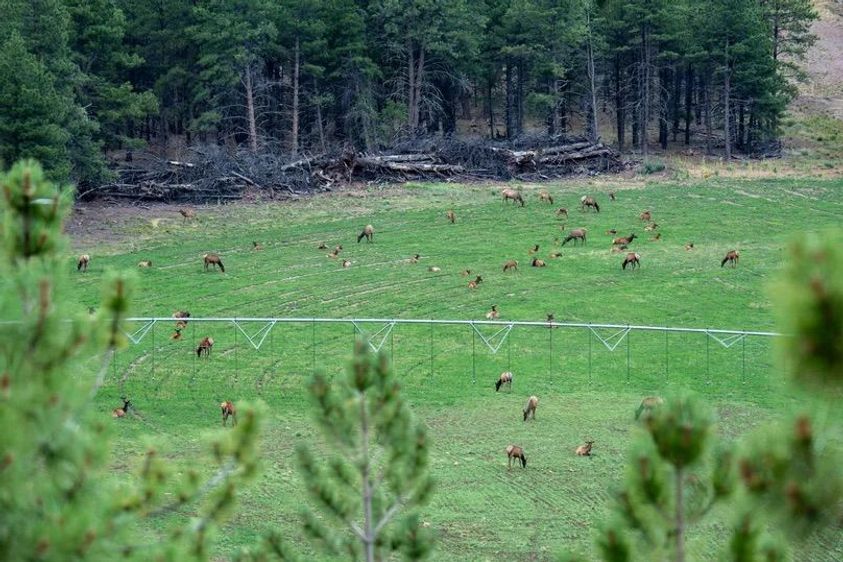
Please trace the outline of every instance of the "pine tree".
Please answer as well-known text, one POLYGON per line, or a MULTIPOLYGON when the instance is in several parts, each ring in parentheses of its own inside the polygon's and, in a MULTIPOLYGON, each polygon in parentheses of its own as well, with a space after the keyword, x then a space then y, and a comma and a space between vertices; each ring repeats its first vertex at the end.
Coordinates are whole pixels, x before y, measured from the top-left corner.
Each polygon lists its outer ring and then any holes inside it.
MULTIPOLYGON (((317 374, 310 383, 310 392, 316 406, 315 418, 327 439, 332 451, 327 457, 305 444, 298 447, 298 456, 307 489, 325 517, 310 511, 304 513, 304 530, 330 553, 370 562, 387 560, 391 552, 400 552, 408 561, 425 558, 431 549, 431 538, 420 523, 416 508, 427 503, 433 488, 428 471, 428 442, 424 426, 416 420, 400 395, 399 385, 392 375, 384 355, 373 356, 369 351, 367 342, 357 341, 352 365, 345 379, 331 381, 317 374)), ((271 551, 282 559, 295 559, 295 552, 276 534, 270 540, 271 551)))

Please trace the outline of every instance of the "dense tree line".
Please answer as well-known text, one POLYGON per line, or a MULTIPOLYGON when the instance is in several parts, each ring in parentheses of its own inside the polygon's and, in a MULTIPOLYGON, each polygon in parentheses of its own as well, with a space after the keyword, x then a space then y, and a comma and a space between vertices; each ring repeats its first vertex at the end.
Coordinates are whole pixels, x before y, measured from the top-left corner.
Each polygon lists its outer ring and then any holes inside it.
POLYGON ((95 183, 104 174, 104 151, 147 143, 165 145, 172 140, 219 143, 256 152, 270 150, 292 155, 346 144, 366 151, 419 135, 462 133, 481 136, 513 138, 535 130, 555 134, 573 131, 615 142, 622 149, 637 148, 646 155, 651 144, 705 144, 708 151, 751 152, 776 136, 778 123, 800 77, 797 61, 814 39, 809 26, 817 16, 807 0, 287 0, 8 0, 0 35, 0 159, 7 164, 26 156, 40 158, 54 175, 95 183))

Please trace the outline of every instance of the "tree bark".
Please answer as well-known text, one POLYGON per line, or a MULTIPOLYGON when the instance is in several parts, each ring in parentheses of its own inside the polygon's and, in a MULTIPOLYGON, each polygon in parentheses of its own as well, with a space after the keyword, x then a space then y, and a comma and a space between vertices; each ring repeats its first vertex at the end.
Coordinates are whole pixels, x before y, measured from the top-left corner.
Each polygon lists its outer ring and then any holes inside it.
POLYGON ((254 102, 254 95, 251 74, 251 66, 247 65, 245 72, 245 82, 248 128, 248 135, 250 148, 253 153, 257 153, 257 133, 254 102))
POLYGON ((298 36, 295 41, 294 52, 293 87, 292 114, 291 147, 291 153, 292 157, 297 157, 299 140, 299 108, 300 62, 300 41, 298 36))
POLYGON ((648 123, 650 115, 650 59, 649 36, 647 24, 643 24, 641 29, 642 39, 642 74, 641 79, 643 83, 641 95, 642 104, 641 127, 640 139, 642 155, 644 165, 648 164, 649 154, 647 131, 648 123))
POLYGON ((487 92, 488 110, 489 120, 490 138, 493 139, 496 137, 495 124, 494 112, 493 97, 493 90, 494 86, 492 78, 490 77, 487 83, 487 92))
POLYGON ((712 127, 711 108, 711 104, 709 88, 709 83, 707 79, 702 79, 702 93, 704 100, 704 115, 706 130, 706 151, 707 155, 711 155, 712 151, 711 146, 711 142, 713 131, 712 127))
POLYGON ((509 59, 506 64, 505 76, 506 94, 505 110, 506 132, 506 138, 513 138, 515 132, 514 129, 514 96, 512 63, 509 59))
POLYGON ((598 109, 597 102, 596 80, 591 26, 590 10, 586 10, 587 34, 587 70, 589 82, 590 105, 588 137, 592 142, 596 142, 599 136, 597 120, 597 113, 598 109))
POLYGON ((684 142, 685 146, 690 145, 690 129, 692 117, 692 108, 694 84, 694 74, 692 65, 688 63, 686 71, 685 88, 685 119, 684 142))
POLYGON ((614 60, 615 88, 615 100, 616 118, 617 136, 618 150, 623 152, 625 140, 625 103, 622 86, 622 72, 620 54, 616 53, 614 60))
POLYGON ((683 472, 682 468, 677 466, 675 469, 675 512, 676 534, 676 562, 685 562, 685 524, 683 484, 683 472))
POLYGON ((724 64, 724 123, 725 145, 725 157, 727 161, 731 161, 731 105, 730 107, 731 82, 729 56, 729 40, 727 39, 725 43, 724 55, 725 59, 724 64))

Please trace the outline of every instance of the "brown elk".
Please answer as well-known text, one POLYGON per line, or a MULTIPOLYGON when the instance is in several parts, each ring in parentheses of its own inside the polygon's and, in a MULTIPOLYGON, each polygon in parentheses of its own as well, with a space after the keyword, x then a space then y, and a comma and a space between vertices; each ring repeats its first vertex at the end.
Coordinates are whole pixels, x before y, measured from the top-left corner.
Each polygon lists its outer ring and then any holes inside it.
POLYGON ((123 406, 116 408, 112 410, 112 418, 121 418, 125 416, 128 412, 130 407, 132 407, 131 401, 124 396, 120 398, 123 402, 123 406))
POLYGON ((535 416, 536 410, 539 400, 535 395, 530 396, 523 409, 523 420, 526 422, 531 415, 533 420, 535 420, 535 416))
POLYGON ((542 260, 537 258, 534 258, 531 263, 532 268, 533 267, 546 267, 546 263, 542 260))
POLYGON ((464 269, 460 274, 460 276, 465 277, 471 274, 472 271, 469 269, 464 269))
POLYGON ((196 349, 197 357, 202 357, 203 353, 206 357, 210 357, 211 350, 214 344, 214 340, 210 337, 204 337, 200 342, 196 349))
POLYGON ((586 244, 587 229, 583 228, 571 230, 562 243, 562 247, 568 242, 572 240, 576 241, 580 240, 582 244, 586 244))
POLYGON ((552 195, 546 191, 542 190, 539 194, 539 198, 540 202, 547 202, 552 205, 554 202, 552 195))
POLYGON ((584 445, 577 447, 575 451, 576 455, 581 456, 591 456, 591 452, 594 442, 595 441, 586 441, 584 445))
POLYGON ((256 241, 253 241, 253 250, 255 251, 259 251, 263 250, 263 246, 256 241))
POLYGON ((83 254, 78 257, 77 263, 77 271, 87 271, 88 265, 91 257, 87 254, 83 254))
POLYGON ((497 305, 492 305, 491 309, 490 311, 486 313, 485 317, 489 320, 497 320, 499 317, 499 312, 497 309, 497 305))
POLYGON ((651 222, 652 218, 652 213, 648 210, 643 211, 639 216, 640 220, 644 221, 645 222, 651 222))
POLYGON ((645 231, 649 232, 657 230, 659 225, 657 223, 653 222, 644 227, 645 231))
POLYGON ((552 259, 558 258, 562 256, 562 252, 556 251, 557 252, 553 252, 548 256, 552 259))
POLYGON ((414 256, 409 259, 409 263, 414 264, 418 263, 420 259, 420 255, 419 254, 415 254, 414 256))
POLYGON ((328 254, 325 256, 332 259, 336 259, 338 256, 340 252, 339 247, 333 250, 328 254))
POLYGON ((520 202, 521 206, 525 206, 525 202, 520 192, 512 189, 505 189, 501 192, 504 203, 505 202, 512 199, 513 203, 520 202))
POLYGON ((222 273, 226 272, 221 258, 218 255, 213 253, 203 255, 204 265, 204 269, 206 272, 211 264, 215 270, 218 265, 222 273))
POLYGON ((737 266, 740 256, 739 251, 735 250, 730 250, 726 255, 721 262, 721 268, 729 261, 733 267, 737 266))
POLYGON ((184 209, 179 209, 179 213, 183 216, 183 220, 185 221, 194 219, 196 217, 196 213, 195 210, 187 208, 182 208, 184 209))
POLYGON ((528 250, 528 255, 532 255, 538 252, 539 250, 539 245, 537 244, 532 247, 532 248, 528 250))
POLYGON ((622 264, 622 268, 624 271, 629 264, 633 270, 637 267, 640 267, 640 255, 637 253, 628 253, 624 260, 622 264))
POLYGON ((664 401, 661 397, 655 396, 649 396, 642 399, 639 406, 636 411, 635 415, 635 419, 638 420, 644 411, 650 412, 657 407, 662 405, 664 401))
POLYGON ((324 242, 320 242, 319 247, 318 245, 317 249, 322 250, 327 249, 327 246, 325 242, 323 241, 324 242))
POLYGON ((453 210, 448 210, 446 213, 446 217, 448 221, 452 224, 454 224, 456 218, 455 214, 453 210))
POLYGON ((512 464, 512 460, 516 458, 516 462, 521 462, 522 468, 526 468, 527 461, 522 447, 513 445, 508 445, 505 450, 508 458, 508 469, 511 470, 512 464))
POLYGON ((618 233, 617 229, 613 228, 606 231, 607 236, 608 235, 614 235, 618 233))
POLYGON ((513 382, 513 373, 509 371, 506 371, 501 373, 498 379, 495 384, 495 389, 497 393, 505 383, 511 392, 512 380, 513 382))
POLYGON ((174 340, 179 340, 182 336, 181 332, 187 325, 187 320, 190 316, 190 313, 187 311, 175 311, 172 316, 173 318, 177 319, 175 326, 174 332, 170 338, 174 340))
POLYGON ((357 239, 358 244, 364 237, 367 239, 367 243, 371 243, 373 241, 373 237, 374 229, 372 225, 368 223, 364 228, 358 236, 357 239))
POLYGON ((557 217, 563 215, 564 215, 567 220, 568 216, 568 212, 567 208, 561 207, 557 209, 556 214, 557 217))
POLYGON ((582 196, 581 199, 581 210, 585 211, 589 208, 594 208, 596 212, 600 211, 599 205, 593 197, 589 196, 582 196))
POLYGON ((694 247, 695 247, 693 242, 688 242, 684 247, 686 251, 690 251, 694 249, 694 247))
POLYGON ((352 262, 350 260, 346 259, 345 258, 342 262, 342 267, 344 268, 348 268, 350 267, 352 262))
POLYGON ((627 246, 636 238, 636 234, 633 233, 627 237, 619 237, 613 239, 612 244, 616 246, 627 246))
POLYGON ((468 288, 470 289, 476 289, 483 280, 482 278, 479 274, 476 278, 468 283, 468 288))
POLYGON ((137 264, 138 268, 151 268, 153 264, 151 260, 142 260, 137 264))
POLYGON ((236 408, 233 402, 229 400, 221 402, 220 406, 222 417, 222 425, 226 426, 228 418, 231 417, 232 419, 232 425, 237 425, 237 415, 236 408))
POLYGON ((518 261, 516 260, 509 260, 504 263, 503 268, 503 272, 506 272, 510 270, 517 271, 518 265, 518 261))

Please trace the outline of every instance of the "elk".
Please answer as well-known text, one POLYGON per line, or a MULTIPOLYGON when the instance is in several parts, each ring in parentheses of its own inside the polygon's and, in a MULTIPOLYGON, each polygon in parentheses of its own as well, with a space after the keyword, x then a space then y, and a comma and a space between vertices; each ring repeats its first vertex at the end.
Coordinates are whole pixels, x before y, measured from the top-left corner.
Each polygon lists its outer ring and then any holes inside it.
POLYGON ((624 260, 622 264, 622 268, 624 271, 629 264, 633 270, 637 267, 640 267, 640 255, 637 253, 628 253, 624 260))
POLYGON ((606 231, 607 236, 608 235, 614 235, 618 233, 617 229, 613 228, 606 231))
POLYGON ((152 266, 152 261, 150 260, 141 260, 137 265, 138 268, 151 268, 152 266))
POLYGON ((255 251, 259 251, 263 250, 263 246, 256 241, 253 241, 253 250, 255 251))
POLYGON ((506 371, 501 373, 498 379, 495 384, 495 389, 497 393, 505 383, 511 392, 511 388, 514 374, 510 371, 506 371))
POLYGON ((557 209, 556 213, 555 213, 557 217, 564 215, 567 220, 568 216, 568 212, 567 208, 561 207, 557 209))
POLYGON ((535 395, 530 396, 523 409, 523 419, 526 423, 531 414, 534 421, 535 419, 535 414, 539 399, 535 395))
POLYGON ((123 406, 116 408, 112 410, 112 418, 121 418, 125 416, 128 412, 129 408, 132 407, 131 401, 124 396, 120 398, 123 402, 123 406))
POLYGON ((562 243, 562 247, 568 242, 572 240, 576 241, 578 240, 585 244, 586 242, 587 229, 583 228, 571 230, 562 243))
POLYGON ((721 267, 723 267, 727 262, 731 262, 732 267, 736 267, 738 263, 740 255, 737 250, 730 250, 726 255, 721 262, 721 267))
POLYGON ((328 254, 325 256, 331 259, 334 259, 338 257, 340 251, 338 248, 340 247, 337 247, 328 254))
POLYGON ((437 273, 441 271, 441 268, 434 266, 430 266, 428 269, 429 272, 432 272, 437 273))
POLYGON ((643 211, 639 216, 640 220, 644 221, 645 222, 651 222, 652 218, 651 212, 648 210, 643 211))
POLYGON ((194 219, 196 216, 195 210, 187 208, 181 208, 183 209, 179 209, 179 213, 183 216, 183 220, 185 221, 194 219))
POLYGON ((446 217, 448 221, 452 224, 454 224, 456 219, 455 214, 453 210, 448 210, 446 213, 446 217))
POLYGON ((368 223, 364 228, 358 236, 357 239, 358 244, 364 237, 367 239, 367 243, 371 243, 373 241, 373 237, 374 229, 372 225, 368 223))
POLYGON ((508 469, 511 470, 512 464, 512 460, 516 458, 516 462, 520 461, 522 468, 526 468, 527 461, 522 447, 513 445, 508 445, 505 450, 508 458, 508 469))
POLYGON ((693 242, 688 242, 684 247, 686 251, 690 251, 694 249, 694 247, 695 247, 693 242))
POLYGON ((233 425, 237 425, 237 415, 235 406, 232 401, 226 400, 221 403, 220 406, 222 417, 222 425, 226 426, 228 418, 231 417, 232 419, 233 425))
POLYGON ((323 240, 316 249, 322 250, 327 249, 327 246, 325 242, 323 240))
POLYGON ((212 265, 215 270, 218 264, 220 269, 224 274, 225 270, 223 263, 218 255, 213 253, 203 255, 204 265, 204 270, 208 272, 209 265, 212 265))
POLYGON ((204 337, 200 342, 196 349, 197 357, 202 357, 203 353, 206 357, 210 357, 211 350, 214 344, 214 340, 209 337, 204 337))
POLYGON ((174 332, 170 338, 174 340, 178 340, 182 337, 181 333, 183 329, 187 326, 187 321, 186 319, 190 317, 190 313, 187 311, 175 311, 172 316, 173 318, 177 319, 175 326, 174 332))
POLYGON ((344 268, 348 268, 350 267, 352 262, 350 260, 346 259, 345 258, 342 262, 342 267, 344 268))
POLYGON ((645 226, 644 230, 648 232, 654 231, 658 229, 658 224, 654 222, 653 222, 645 226))
POLYGON ((420 259, 420 255, 418 254, 416 254, 408 260, 410 262, 408 263, 414 264, 418 263, 420 259))
POLYGON ((644 411, 651 412, 655 408, 662 405, 664 401, 661 397, 655 396, 649 396, 642 399, 639 406, 636 411, 635 415, 635 419, 638 420, 644 411))
POLYGON ((615 192, 609 192, 608 195, 611 201, 615 201, 616 199, 616 197, 615 192))
POLYGON ((558 258, 562 256, 562 253, 558 251, 554 252, 553 252, 548 256, 552 259, 558 258))
POLYGON ((543 190, 539 194, 539 198, 540 202, 547 202, 552 205, 554 202, 552 195, 548 193, 549 192, 543 190))
POLYGON ((83 254, 78 257, 77 263, 77 271, 87 271, 88 265, 91 257, 87 254, 83 254))
POLYGON ((519 202, 523 208, 525 206, 525 202, 520 192, 512 189, 505 189, 501 192, 504 203, 508 200, 512 200, 514 203, 519 202))
POLYGON ((593 197, 589 196, 582 196, 581 199, 581 210, 585 211, 589 208, 594 208, 596 212, 600 211, 599 205, 593 197))
POLYGON ((532 248, 528 250, 528 255, 532 255, 538 252, 539 250, 539 245, 537 244, 532 247, 532 248))
POLYGON ((636 234, 633 233, 627 237, 623 237, 613 238, 612 244, 616 246, 627 246, 636 238, 636 234))
POLYGON ((471 270, 469 269, 464 269, 460 274, 460 276, 465 277, 471 274, 471 270))
POLYGON ((497 320, 499 317, 499 312, 497 309, 497 305, 492 305, 491 309, 490 311, 486 313, 485 317, 489 320, 497 320))
POLYGON ((534 258, 531 263, 532 268, 533 267, 546 267, 546 263, 542 260, 537 258, 534 258))
POLYGON ((509 260, 504 263, 503 268, 503 272, 506 272, 510 270, 517 271, 518 264, 518 260, 509 260))
POLYGON ((482 281, 483 281, 481 276, 479 274, 476 278, 468 283, 468 287, 469 289, 473 289, 477 288, 482 281))
POLYGON ((591 456, 591 452, 594 442, 595 441, 586 441, 584 445, 577 447, 575 451, 576 455, 581 456, 591 456))
POLYGON ((650 241, 653 242, 657 242, 661 240, 661 233, 656 233, 656 235, 650 238, 650 241))

